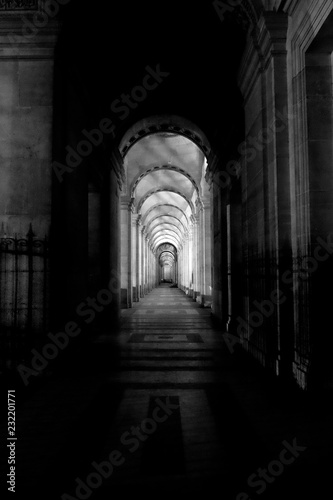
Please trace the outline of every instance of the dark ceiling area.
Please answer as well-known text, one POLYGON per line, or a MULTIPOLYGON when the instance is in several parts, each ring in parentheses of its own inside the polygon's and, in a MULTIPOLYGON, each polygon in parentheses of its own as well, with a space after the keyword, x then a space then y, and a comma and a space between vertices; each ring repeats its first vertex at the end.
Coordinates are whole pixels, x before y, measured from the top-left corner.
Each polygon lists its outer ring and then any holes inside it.
POLYGON ((211 1, 203 0, 195 2, 170 0, 164 3, 150 1, 111 3, 96 0, 92 3, 85 0, 72 0, 64 10, 63 29, 61 40, 61 57, 68 62, 68 67, 77 72, 94 106, 103 114, 110 108, 110 104, 124 93, 130 93, 135 86, 141 85, 148 66, 154 69, 158 67, 168 75, 156 90, 150 91, 147 97, 121 126, 125 130, 134 122, 146 116, 161 114, 173 114, 186 117, 202 128, 211 139, 229 130, 241 110, 241 96, 236 85, 236 76, 245 41, 245 31, 230 13, 222 23, 211 1))

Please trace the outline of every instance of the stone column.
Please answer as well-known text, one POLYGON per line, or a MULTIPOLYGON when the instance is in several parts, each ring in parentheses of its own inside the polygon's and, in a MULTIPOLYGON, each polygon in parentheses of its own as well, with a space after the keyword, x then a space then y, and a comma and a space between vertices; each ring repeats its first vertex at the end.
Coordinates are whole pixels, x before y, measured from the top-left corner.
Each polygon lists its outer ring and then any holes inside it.
POLYGON ((132 226, 131 230, 132 234, 132 240, 131 244, 132 250, 132 286, 133 302, 139 302, 139 278, 138 280, 139 275, 138 268, 139 270, 138 249, 138 233, 137 229, 138 225, 138 221, 141 215, 136 214, 132 214, 132 226))
POLYGON ((132 201, 127 197, 123 197, 121 201, 121 296, 122 308, 131 308, 133 300, 132 279, 132 209, 132 201))
POLYGON ((137 299, 139 302, 139 299, 143 296, 142 293, 142 243, 141 220, 141 215, 138 215, 136 222, 136 260, 137 264, 136 269, 137 294, 137 299))
POLYGON ((194 218, 192 215, 191 220, 191 224, 189 228, 189 295, 192 299, 193 298, 194 290, 194 283, 193 285, 194 277, 194 269, 193 265, 194 255, 194 250, 193 248, 194 244, 193 240, 194 236, 194 218))
POLYGON ((178 278, 179 282, 178 284, 180 289, 183 290, 183 245, 183 241, 179 249, 178 258, 178 278))
POLYGON ((282 280, 285 273, 292 272, 291 203, 291 173, 289 157, 289 129, 287 63, 287 47, 288 15, 281 12, 268 12, 262 14, 252 41, 244 59, 239 72, 240 78, 239 85, 244 98, 246 113, 246 146, 242 161, 244 167, 242 171, 244 228, 249 241, 244 248, 244 262, 246 262, 248 281, 246 285, 247 291, 243 302, 248 304, 242 318, 245 328, 249 351, 263 364, 278 373, 292 377, 293 344, 293 299, 290 287, 282 280), (260 312, 260 304, 269 302, 269 314, 260 312))
POLYGON ((153 249, 151 249, 152 265, 152 288, 153 290, 156 286, 156 260, 155 255, 153 249))
POLYGON ((151 274, 152 270, 151 269, 151 253, 150 242, 148 239, 147 250, 147 275, 148 291, 150 294, 151 290, 151 274))
POLYGON ((197 259, 197 270, 198 282, 197 280, 198 288, 198 292, 197 301, 203 306, 204 299, 203 294, 204 296, 204 269, 203 271, 204 265, 204 234, 203 211, 203 206, 200 199, 197 202, 197 209, 198 227, 197 234, 198 238, 197 253, 198 258, 197 259))
POLYGON ((210 180, 211 189, 210 191, 211 195, 212 217, 212 236, 214 244, 212 246, 212 260, 213 264, 212 283, 213 289, 212 312, 215 318, 217 318, 221 323, 223 308, 222 289, 223 271, 221 263, 222 257, 222 226, 221 222, 222 212, 221 189, 217 182, 214 181, 214 173, 213 169, 216 168, 211 162, 209 165, 209 175, 206 176, 206 180, 210 180))
POLYGON ((269 132, 264 140, 265 175, 266 238, 267 249, 270 256, 270 262, 266 262, 266 269, 269 265, 271 278, 266 284, 266 297, 276 293, 279 297, 273 314, 268 323, 270 337, 267 342, 268 355, 276 372, 285 377, 292 378, 294 342, 293 337, 293 294, 289 284, 282 278, 286 273, 290 273, 293 268, 292 251, 291 216, 291 180, 289 150, 288 86, 287 77, 287 41, 288 19, 287 14, 266 13, 261 20, 259 42, 261 46, 267 71, 264 77, 264 83, 266 87, 266 103, 267 109, 264 124, 269 128, 269 132), (270 341, 274 327, 276 340, 270 341), (271 123, 276 123, 273 129, 271 123))
POLYGON ((203 306, 210 306, 212 301, 211 278, 211 245, 210 204, 210 200, 207 198, 199 204, 199 245, 199 264, 200 286, 200 304, 203 306))
POLYGON ((146 293, 145 282, 145 229, 144 225, 141 229, 141 295, 142 299, 144 297, 146 293))
POLYGON ((175 282, 177 285, 178 287, 179 278, 178 261, 179 254, 177 251, 177 254, 175 264, 175 282))
POLYGON ((229 280, 228 287, 228 303, 229 305, 227 330, 237 335, 237 329, 240 323, 236 320, 242 315, 242 277, 243 273, 242 256, 242 228, 241 205, 241 193, 238 181, 231 189, 229 196, 229 202, 227 206, 228 248, 228 276, 229 280))
POLYGON ((149 294, 151 291, 151 252, 150 245, 150 241, 148 238, 147 247, 147 265, 148 275, 147 280, 148 284, 148 288, 149 294))
POLYGON ((116 151, 117 154, 111 154, 111 169, 109 179, 109 183, 105 183, 103 187, 103 200, 108 201, 108 207, 104 201, 102 211, 103 217, 103 221, 102 225, 105 236, 105 241, 102 247, 105 254, 105 277, 102 278, 107 284, 106 288, 110 290, 112 294, 112 301, 109 307, 105 320, 105 331, 117 332, 120 322, 121 298, 121 227, 120 220, 121 208, 120 203, 122 183, 124 176, 122 160, 120 154, 116 151), (104 247, 108 244, 107 248, 104 247))
POLYGON ((156 257, 154 252, 152 249, 152 275, 153 273, 152 280, 152 288, 155 288, 156 286, 156 257))
POLYGON ((154 287, 154 282, 155 272, 154 257, 152 248, 150 246, 150 250, 151 268, 151 291, 154 287))
POLYGON ((145 234, 144 243, 144 262, 145 282, 145 293, 147 294, 149 293, 148 274, 148 269, 149 271, 148 264, 148 243, 149 239, 147 234, 145 234))
POLYGON ((196 300, 199 293, 198 276, 198 272, 199 252, 198 228, 198 218, 197 216, 193 216, 193 300, 197 301, 196 300))
POLYGON ((189 234, 188 231, 184 237, 184 249, 183 256, 184 276, 184 290, 187 295, 189 292, 189 264, 188 260, 189 252, 189 234))
POLYGON ((182 281, 183 291, 186 292, 186 251, 186 238, 187 236, 185 235, 183 240, 182 255, 182 281))
POLYGON ((204 222, 204 252, 205 256, 204 265, 204 306, 211 306, 212 301, 212 297, 211 264, 211 226, 211 213, 210 200, 208 199, 204 201, 204 208, 203 212, 204 222))
POLYGON ((211 224, 211 241, 213 241, 213 245, 211 245, 211 257, 213 265, 212 274, 212 286, 213 290, 212 305, 212 312, 219 322, 223 331, 230 330, 231 314, 232 314, 231 303, 232 299, 231 282, 231 258, 232 256, 230 238, 231 225, 230 216, 228 221, 228 188, 225 182, 224 167, 222 164, 215 164, 212 167, 210 190, 211 224))
POLYGON ((156 251, 155 250, 155 255, 156 277, 156 286, 159 286, 160 282, 160 269, 158 255, 156 251))

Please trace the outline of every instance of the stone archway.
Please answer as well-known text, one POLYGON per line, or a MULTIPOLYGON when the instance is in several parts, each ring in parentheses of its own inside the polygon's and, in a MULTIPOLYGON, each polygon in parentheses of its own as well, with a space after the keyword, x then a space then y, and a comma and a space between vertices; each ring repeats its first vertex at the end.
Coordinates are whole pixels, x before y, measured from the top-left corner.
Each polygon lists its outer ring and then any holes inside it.
MULTIPOLYGON (((205 179, 208 156, 211 152, 211 147, 204 133, 196 126, 187 120, 180 117, 149 117, 137 123, 126 133, 118 146, 123 158, 126 182, 122 194, 121 228, 122 240, 122 307, 130 307, 158 284, 161 277, 158 249, 166 243, 173 245, 178 254, 172 272, 172 278, 184 292, 197 300, 203 305, 209 305, 211 301, 211 263, 210 198, 208 185, 205 179)), ((166 256, 165 265, 171 265, 170 259, 166 256)))

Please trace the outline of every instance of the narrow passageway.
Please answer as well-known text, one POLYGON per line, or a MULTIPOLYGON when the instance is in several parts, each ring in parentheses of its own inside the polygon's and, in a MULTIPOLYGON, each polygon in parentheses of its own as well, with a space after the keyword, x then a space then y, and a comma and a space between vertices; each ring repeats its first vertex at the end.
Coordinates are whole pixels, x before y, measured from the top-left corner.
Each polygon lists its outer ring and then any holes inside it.
POLYGON ((146 493, 157 488, 174 492, 183 487, 184 492, 193 486, 207 488, 215 478, 227 477, 230 473, 228 450, 221 447, 219 432, 211 404, 213 396, 212 389, 219 390, 221 382, 220 371, 217 364, 217 357, 222 348, 222 339, 212 328, 209 309, 204 308, 169 283, 165 283, 156 288, 133 308, 121 311, 123 318, 121 340, 121 352, 117 380, 124 388, 123 397, 116 416, 118 436, 125 436, 123 450, 126 461, 115 473, 113 484, 126 489, 142 485, 146 493), (133 438, 132 426, 139 426, 141 435, 133 438))
POLYGON ((252 461, 266 454, 267 450, 258 442, 232 392, 226 383, 226 374, 232 370, 233 363, 220 331, 215 330, 212 324, 210 308, 204 308, 183 292, 169 283, 162 283, 132 308, 122 311, 122 325, 119 337, 119 360, 117 370, 107 375, 109 383, 121 390, 121 396, 99 458, 107 457, 112 449, 121 451, 123 463, 114 469, 112 477, 98 493, 98 498, 106 498, 112 494, 135 494, 139 492, 145 495, 187 493, 214 493, 217 487, 232 497, 239 493, 240 479, 251 467, 252 461))
POLYGON ((280 500, 286 492, 311 492, 319 497, 329 477, 327 466, 329 449, 333 446, 332 411, 328 402, 321 398, 311 401, 263 376, 261 369, 229 351, 221 331, 213 327, 210 308, 204 308, 178 288, 163 283, 132 308, 123 310, 121 330, 117 336, 100 335, 87 344, 76 364, 61 362, 61 369, 43 383, 20 408, 17 421, 19 441, 18 467, 20 471, 20 493, 32 492, 35 499, 107 499, 115 496, 142 495, 146 498, 192 493, 209 494, 232 500, 255 498, 262 491, 261 498, 280 500), (262 479, 259 470, 271 471, 262 479), (283 455, 288 463, 281 463, 278 458, 283 455))

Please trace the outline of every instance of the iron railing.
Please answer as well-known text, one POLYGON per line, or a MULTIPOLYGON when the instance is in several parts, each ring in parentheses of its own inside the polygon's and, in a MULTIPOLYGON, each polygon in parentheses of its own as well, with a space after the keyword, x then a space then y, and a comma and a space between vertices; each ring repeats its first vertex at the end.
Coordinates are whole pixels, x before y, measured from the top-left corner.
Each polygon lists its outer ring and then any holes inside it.
POLYGON ((47 237, 41 240, 36 238, 31 225, 26 238, 10 237, 2 234, 0 238, 0 347, 1 351, 0 362, 0 371, 14 369, 21 360, 25 358, 26 354, 35 344, 38 338, 46 334, 49 326, 49 246, 47 237))

